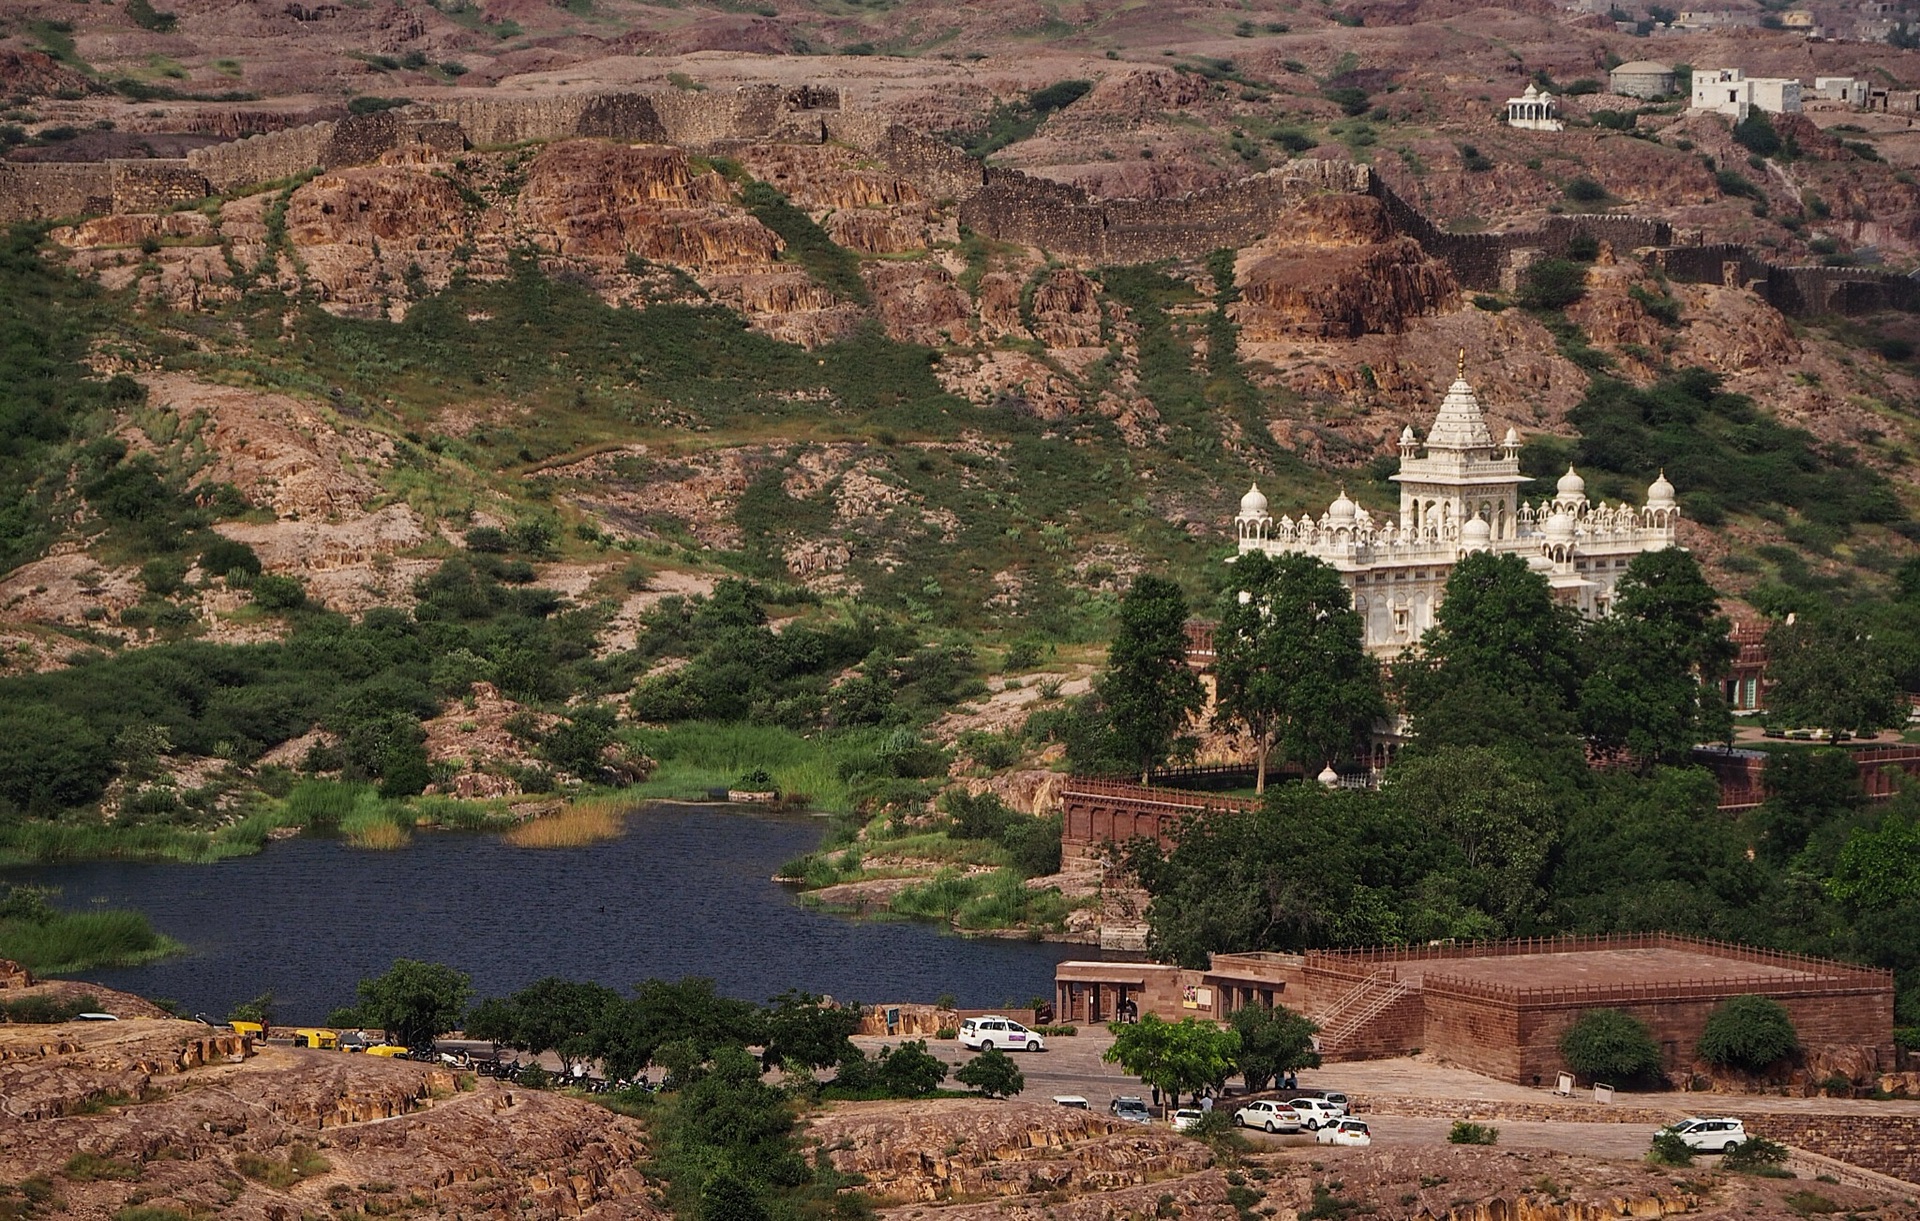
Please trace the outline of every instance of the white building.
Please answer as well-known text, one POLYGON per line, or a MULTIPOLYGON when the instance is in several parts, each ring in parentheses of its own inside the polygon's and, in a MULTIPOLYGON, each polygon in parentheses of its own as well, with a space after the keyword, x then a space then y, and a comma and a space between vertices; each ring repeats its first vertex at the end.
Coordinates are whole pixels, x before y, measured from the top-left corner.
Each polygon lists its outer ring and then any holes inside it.
POLYGON ((1400 508, 1397 520, 1380 523, 1342 493, 1321 517, 1272 518, 1267 500, 1255 486, 1242 499, 1236 520, 1238 552, 1301 553, 1318 557, 1339 571, 1365 624, 1365 645, 1375 654, 1391 657, 1415 642, 1431 625, 1453 566, 1466 554, 1483 551, 1519 554, 1548 581, 1558 598, 1590 618, 1608 614, 1615 585, 1634 556, 1675 545, 1679 512, 1673 486, 1661 474, 1649 488, 1646 506, 1589 504, 1582 478, 1571 468, 1559 480, 1555 496, 1533 505, 1520 500, 1519 437, 1511 428, 1496 446, 1481 408, 1464 375, 1464 352, 1459 376, 1442 400, 1422 454, 1411 425, 1400 437, 1400 508))
POLYGON ((1738 68, 1723 69, 1696 69, 1692 77, 1692 110, 1719 113, 1738 121, 1746 119, 1752 109, 1757 108, 1770 114, 1799 113, 1802 109, 1802 85, 1796 78, 1749 78, 1738 68))
POLYGON ((1565 125, 1559 114, 1558 103, 1552 94, 1541 90, 1534 83, 1529 83, 1522 96, 1508 99, 1506 103, 1506 123, 1511 127, 1540 131, 1563 131, 1565 125))
POLYGON ((1839 101, 1858 109, 1863 109, 1867 106, 1871 90, 1870 83, 1862 78, 1824 76, 1815 78, 1814 96, 1822 100, 1839 101))

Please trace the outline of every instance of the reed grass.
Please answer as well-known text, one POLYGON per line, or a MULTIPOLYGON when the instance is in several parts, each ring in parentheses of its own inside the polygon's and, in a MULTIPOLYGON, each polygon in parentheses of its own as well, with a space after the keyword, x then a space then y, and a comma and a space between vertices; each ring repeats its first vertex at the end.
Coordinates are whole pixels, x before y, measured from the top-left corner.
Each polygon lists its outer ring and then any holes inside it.
POLYGON ((850 813, 856 805, 852 778, 870 767, 883 736, 880 731, 862 730, 807 736, 786 728, 756 725, 693 722, 637 733, 635 743, 660 765, 647 781, 624 791, 632 797, 703 800, 710 789, 733 787, 743 775, 759 767, 768 771, 785 799, 824 812, 850 813))
POLYGON ((102 968, 137 965, 181 952, 185 947, 153 929, 144 914, 130 911, 59 913, 44 921, 13 919, 0 921, 0 958, 11 959, 40 974, 66 974, 102 968))
POLYGON ((581 798, 557 813, 522 823, 505 832, 503 839, 517 847, 543 849, 576 847, 617 837, 625 832, 625 814, 633 807, 632 798, 613 796, 581 798))
POLYGON ((391 850, 403 847, 411 840, 412 816, 403 802, 385 800, 369 789, 360 793, 351 810, 339 820, 339 832, 351 847, 373 850, 391 850))

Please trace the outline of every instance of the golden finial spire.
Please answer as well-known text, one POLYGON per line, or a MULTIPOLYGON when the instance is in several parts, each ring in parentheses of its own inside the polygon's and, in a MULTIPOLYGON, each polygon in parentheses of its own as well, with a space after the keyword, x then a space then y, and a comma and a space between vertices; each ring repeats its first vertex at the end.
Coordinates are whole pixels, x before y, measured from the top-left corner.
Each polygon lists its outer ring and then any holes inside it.
POLYGON ((1464 346, 1459 349, 1457 367, 1457 378, 1464 380, 1466 353, 1464 346))

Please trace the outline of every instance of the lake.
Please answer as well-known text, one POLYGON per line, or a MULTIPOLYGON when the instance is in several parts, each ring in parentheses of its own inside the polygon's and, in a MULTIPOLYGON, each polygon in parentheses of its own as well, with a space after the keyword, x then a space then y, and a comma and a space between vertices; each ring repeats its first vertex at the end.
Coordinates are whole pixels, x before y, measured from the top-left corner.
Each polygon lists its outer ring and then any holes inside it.
POLYGON ((280 1022, 318 1022, 331 1009, 353 1003, 355 983, 405 957, 448 963, 472 974, 478 996, 503 995, 547 975, 594 980, 624 991, 647 977, 709 976, 728 994, 761 1002, 790 987, 828 994, 844 1002, 928 1002, 951 992, 965 1008, 996 1006, 1052 994, 1053 969, 1062 959, 1099 957, 1091 946, 952 936, 927 923, 849 919, 810 910, 769 877, 779 865, 816 847, 824 828, 820 819, 701 806, 651 805, 634 812, 622 837, 579 848, 534 850, 513 847, 495 835, 418 832, 408 847, 392 851, 356 850, 337 840, 301 838, 275 843, 254 856, 213 864, 95 862, 0 871, 0 877, 60 888, 59 907, 78 910, 94 905, 141 910, 162 931, 191 947, 187 955, 145 966, 85 973, 104 986, 179 1002, 182 1012, 223 1017, 234 1004, 271 990, 280 1022))

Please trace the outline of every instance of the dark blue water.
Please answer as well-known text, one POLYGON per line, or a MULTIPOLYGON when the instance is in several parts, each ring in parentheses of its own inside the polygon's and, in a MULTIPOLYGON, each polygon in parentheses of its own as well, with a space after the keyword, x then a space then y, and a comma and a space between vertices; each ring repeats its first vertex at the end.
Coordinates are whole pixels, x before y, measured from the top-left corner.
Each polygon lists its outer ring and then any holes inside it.
POLYGON ((271 989, 280 1021, 316 1021, 354 1000, 354 984, 405 957, 448 963, 472 974, 478 995, 502 995, 547 975, 595 980, 624 991, 646 977, 709 976, 727 994, 762 1001, 790 987, 868 1003, 930 1001, 951 991, 963 1006, 983 1007, 1052 994, 1053 969, 1061 959, 1096 956, 1088 947, 947 935, 934 926, 902 921, 859 921, 810 911, 769 877, 780 864, 815 847, 821 834, 820 820, 686 806, 651 806, 632 815, 624 837, 571 850, 518 849, 491 835, 420 834, 398 851, 358 851, 336 841, 297 839, 274 844, 255 856, 210 865, 102 862, 6 871, 9 879, 59 887, 62 908, 127 907, 146 912, 156 928, 189 945, 189 954, 152 965, 85 974, 106 986, 182 1003, 183 1011, 225 1015, 232 1005, 271 989))

